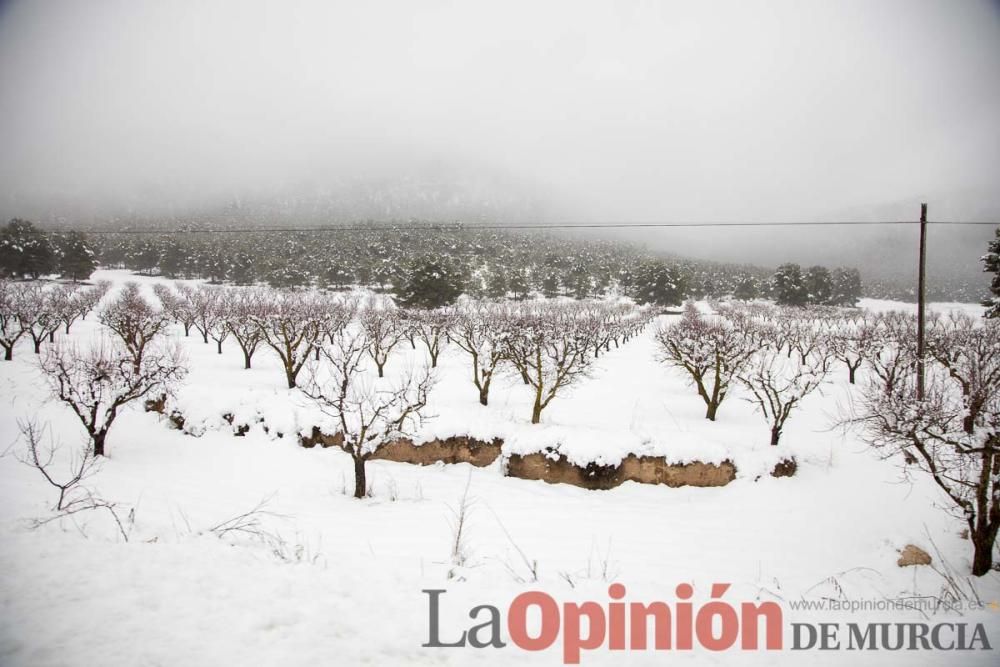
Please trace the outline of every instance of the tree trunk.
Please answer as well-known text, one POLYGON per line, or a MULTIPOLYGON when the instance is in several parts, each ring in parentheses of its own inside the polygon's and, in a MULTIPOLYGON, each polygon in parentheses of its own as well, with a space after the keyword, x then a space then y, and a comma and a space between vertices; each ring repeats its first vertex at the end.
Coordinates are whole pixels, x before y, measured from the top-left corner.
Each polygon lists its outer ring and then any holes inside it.
POLYGON ((34 351, 35 355, 40 354, 40 349, 42 341, 42 339, 35 339, 33 342, 34 347, 34 351))
POLYGON ((67 322, 65 325, 65 334, 67 334, 67 336, 70 332, 71 322, 67 322))
POLYGON ((536 392, 535 399, 533 407, 531 423, 536 424, 540 423, 540 416, 543 408, 542 403, 542 392, 540 388, 536 392))
POLYGON ((244 350, 245 369, 250 369, 251 367, 251 355, 244 350))
POLYGON ((997 527, 993 525, 992 529, 987 528, 982 535, 978 530, 971 535, 974 547, 974 556, 973 561, 972 574, 976 576, 982 576, 990 572, 992 568, 992 564, 993 552, 997 534, 997 527))
POLYGON ((55 331, 53 330, 49 332, 48 337, 50 343, 54 343, 54 335, 55 331))
POLYGON ((384 377, 384 363, 385 362, 381 363, 376 362, 378 374, 379 379, 380 378, 384 377))
POLYGON ((488 405, 488 400, 489 390, 490 386, 488 381, 480 386, 479 393, 479 401, 481 405, 486 406, 488 405))
POLYGON ((94 446, 94 456, 105 456, 105 449, 106 431, 101 432, 98 432, 92 435, 92 438, 94 446))
POLYGON ((4 345, 4 361, 12 361, 13 344, 9 346, 4 345))
POLYGON ((209 343, 207 330, 204 332, 202 332, 203 337, 203 341, 205 344, 209 343))
POLYGON ((367 492, 366 481, 365 459, 358 457, 354 458, 355 483, 354 498, 360 499, 365 497, 367 492))
POLYGON ((715 421, 718 407, 718 403, 714 402, 709 402, 707 406, 706 417, 708 420, 715 421))
POLYGON ((848 366, 849 370, 849 383, 851 384, 855 384, 855 378, 856 368, 852 366, 848 366))
POLYGON ((771 439, 770 444, 773 446, 778 446, 781 433, 781 427, 772 427, 771 432, 771 439))
MULTIPOLYGON (((976 491, 975 525, 970 521, 970 535, 974 545, 974 554, 972 574, 980 577, 991 571, 994 547, 1000 527, 1000 503, 996 498, 997 486, 993 479, 1000 468, 1000 456, 998 452, 1000 438, 994 434, 990 436, 984 444, 981 459, 981 466, 976 491)), ((982 409, 982 404, 974 401, 974 405, 969 406, 970 416, 974 416, 982 409)), ((971 434, 974 430, 974 425, 966 422, 966 430, 971 434)))

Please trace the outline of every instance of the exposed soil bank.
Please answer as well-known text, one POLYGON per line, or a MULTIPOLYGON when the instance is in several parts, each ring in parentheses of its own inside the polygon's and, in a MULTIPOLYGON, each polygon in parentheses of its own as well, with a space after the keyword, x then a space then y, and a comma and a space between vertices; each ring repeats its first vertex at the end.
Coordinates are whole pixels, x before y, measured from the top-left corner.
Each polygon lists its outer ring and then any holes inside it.
POLYGON ((618 466, 610 465, 604 466, 592 463, 582 467, 571 463, 563 456, 553 459, 542 453, 524 455, 513 454, 507 460, 507 475, 524 479, 541 480, 551 483, 566 483, 589 489, 611 489, 628 480, 648 484, 664 484, 671 487, 690 486, 705 487, 724 486, 736 478, 736 466, 730 461, 724 461, 720 464, 694 462, 683 464, 668 463, 664 457, 628 456, 618 466))
MULTIPOLYGON (((736 478, 737 468, 731 460, 725 460, 718 464, 695 461, 687 463, 671 463, 661 456, 644 456, 628 455, 617 465, 601 465, 594 463, 580 466, 570 462, 563 454, 539 453, 513 454, 506 458, 505 475, 523 479, 569 484, 588 489, 601 490, 612 489, 627 481, 648 484, 661 484, 671 487, 714 487, 725 486, 736 478)), ((418 443, 408 438, 401 438, 385 446, 373 455, 373 459, 420 465, 466 463, 479 467, 489 466, 502 456, 503 440, 499 438, 487 441, 465 436, 452 436, 418 443)), ((320 447, 340 447, 343 441, 342 434, 326 434, 317 425, 308 434, 299 435, 300 445, 307 448, 320 447)), ((772 477, 791 477, 797 472, 796 460, 789 458, 778 462, 770 473, 772 477)), ((166 414, 164 401, 160 399, 146 402, 146 410, 166 414)), ((184 426, 183 416, 175 411, 165 415, 178 429, 184 426)), ((245 435, 250 426, 234 426, 234 435, 245 435)), ((223 416, 232 425, 232 414, 223 416)))
POLYGON ((442 440, 436 439, 415 445, 412 440, 406 439, 397 440, 378 450, 372 458, 422 465, 427 465, 439 462, 450 463, 469 463, 478 467, 490 466, 500 455, 503 441, 497 438, 489 442, 463 436, 454 436, 442 440))

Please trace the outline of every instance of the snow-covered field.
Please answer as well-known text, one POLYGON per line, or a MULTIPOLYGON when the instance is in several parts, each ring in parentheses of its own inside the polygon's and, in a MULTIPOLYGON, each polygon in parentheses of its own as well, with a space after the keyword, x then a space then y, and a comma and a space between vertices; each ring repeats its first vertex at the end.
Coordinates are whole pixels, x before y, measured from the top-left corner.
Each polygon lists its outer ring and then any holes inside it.
MULTIPOLYGON (((479 406, 464 353, 452 347, 444 351, 423 437, 467 434, 482 438, 504 437, 508 453, 557 446, 573 460, 615 462, 628 452, 664 455, 675 461, 734 459, 740 476, 722 488, 673 488, 629 483, 608 492, 503 477, 500 461, 487 469, 455 464, 422 467, 375 460, 368 464, 375 497, 358 501, 344 493, 352 487, 352 460, 338 449, 302 449, 293 435, 314 417, 296 392, 285 389, 281 369, 268 349, 259 350, 249 371, 232 340, 219 356, 195 334, 181 339, 192 370, 176 400, 198 437, 170 429, 159 415, 131 410, 117 421, 108 439, 109 457, 90 485, 104 498, 134 510, 135 525, 126 544, 108 513, 94 513, 30 529, 30 519, 48 516, 55 491, 16 457, 17 420, 38 412, 69 451, 82 439, 66 407, 46 401, 29 343, 21 342, 13 360, 0 367, 0 665, 212 665, 499 664, 562 664, 561 644, 535 654, 517 649, 425 648, 429 625, 427 589, 448 589, 441 599, 441 640, 450 641, 473 624, 467 612, 484 603, 504 609, 519 592, 541 589, 561 602, 591 600, 606 604, 611 581, 626 585, 628 601, 675 601, 674 587, 688 581, 703 602, 714 582, 732 583, 727 602, 775 600, 783 604, 787 643, 789 622, 983 622, 993 643, 1000 642, 1000 608, 927 617, 919 611, 858 612, 793 610, 789 601, 832 599, 879 600, 942 595, 945 579, 929 567, 897 568, 898 550, 912 542, 961 573, 968 572, 971 546, 927 479, 902 484, 896 462, 879 460, 856 436, 832 427, 851 397, 845 371, 838 368, 832 384, 791 417, 779 448, 770 448, 766 423, 737 392, 723 404, 716 424, 704 419, 704 405, 680 375, 656 362, 652 330, 601 357, 592 378, 552 403, 537 426, 530 425, 530 395, 516 376, 496 382, 489 407, 479 406), (217 538, 209 529, 266 499, 268 540, 217 538), (467 563, 456 569, 451 564, 454 513, 467 486, 471 503, 466 526, 467 563), (221 414, 265 416, 270 432, 255 427, 238 439, 221 414), (781 453, 794 453, 800 468, 792 478, 771 479, 765 472, 781 453)), ((693 663, 803 664, 997 664, 996 652, 709 651, 699 649, 683 657, 693 663)), ((583 664, 664 664, 679 651, 611 652, 606 646, 583 655, 583 664)), ((1000 576, 995 573, 973 581, 983 602, 1000 601, 1000 576)), ((75 324, 70 339, 85 340, 99 328, 93 316, 75 324)), ((404 367, 413 352, 405 341, 389 366, 404 367)), ((98 272, 97 277, 153 283, 118 272, 98 272)), ((882 309, 904 305, 870 301, 863 306, 882 309)))

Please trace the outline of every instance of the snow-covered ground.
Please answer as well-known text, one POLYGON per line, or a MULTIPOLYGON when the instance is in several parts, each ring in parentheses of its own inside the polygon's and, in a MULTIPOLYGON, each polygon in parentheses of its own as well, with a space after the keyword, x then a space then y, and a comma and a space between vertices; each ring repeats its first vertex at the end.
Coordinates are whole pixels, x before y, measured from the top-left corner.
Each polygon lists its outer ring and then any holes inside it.
MULTIPOLYGON (((676 460, 736 460, 740 475, 722 488, 671 488, 629 483, 608 492, 503 477, 500 461, 487 469, 458 465, 417 466, 381 461, 368 463, 374 498, 350 499, 352 463, 340 450, 299 447, 293 432, 311 426, 312 411, 285 387, 277 361, 265 347, 247 371, 232 340, 219 356, 195 334, 181 339, 192 369, 176 400, 198 437, 170 429, 160 416, 132 409, 115 424, 107 442, 110 456, 90 484, 104 498, 134 509, 135 524, 127 544, 106 512, 30 529, 29 519, 47 516, 55 496, 37 472, 16 460, 17 419, 37 413, 63 441, 67 454, 82 438, 66 407, 46 401, 30 346, 22 342, 13 361, 0 367, 0 582, 0 665, 345 665, 562 663, 561 644, 535 654, 517 649, 423 648, 428 639, 428 589, 442 589, 441 639, 450 640, 472 625, 467 612, 477 604, 504 608, 521 592, 541 589, 560 601, 608 601, 608 583, 624 583, 628 601, 675 601, 674 588, 683 581, 695 585, 695 600, 706 601, 711 583, 732 583, 727 602, 775 600, 783 604, 787 646, 789 622, 983 622, 994 645, 1000 641, 1000 609, 926 617, 918 611, 860 612, 793 610, 789 601, 833 599, 879 600, 941 595, 946 581, 930 567, 897 568, 898 549, 912 542, 961 573, 968 572, 972 545, 960 535, 962 525, 941 510, 942 497, 925 479, 901 484, 897 462, 880 460, 853 435, 832 427, 851 396, 841 369, 823 395, 812 395, 789 421, 779 448, 768 447, 768 426, 738 392, 725 401, 714 424, 704 419, 704 405, 681 376, 656 362, 651 331, 602 357, 591 378, 547 407, 541 425, 530 426, 530 393, 515 376, 496 381, 489 407, 479 406, 463 352, 451 347, 443 354, 424 437, 465 434, 504 438, 507 452, 557 445, 572 459, 614 462, 627 452, 661 454, 676 460), (268 540, 218 538, 207 530, 266 499, 268 540), (466 565, 451 565, 454 513, 466 488, 472 500, 466 524, 466 565), (794 453, 800 468, 793 478, 758 477, 777 454, 794 453), (255 428, 239 439, 220 415, 264 415, 271 431, 255 428)), ((700 649, 685 658, 694 663, 801 664, 997 664, 996 652, 711 652, 700 649)), ((664 664, 679 651, 611 652, 605 646, 583 655, 583 664, 664 664)), ((1000 577, 995 573, 974 581, 983 602, 1000 601, 1000 577)), ((94 316, 75 324, 70 338, 84 340, 98 329, 94 316)), ((403 367, 413 353, 405 342, 389 366, 403 367)), ((100 272, 95 278, 126 279, 121 272, 100 272)), ((886 302, 866 302, 871 308, 904 307, 886 302)))
MULTIPOLYGON (((859 301, 859 307, 878 312, 899 311, 916 314, 917 310, 917 303, 911 303, 880 299, 864 298, 859 301)), ((980 304, 952 302, 931 302, 926 305, 930 312, 946 313, 953 310, 961 311, 974 316, 982 316, 984 309, 980 304)))

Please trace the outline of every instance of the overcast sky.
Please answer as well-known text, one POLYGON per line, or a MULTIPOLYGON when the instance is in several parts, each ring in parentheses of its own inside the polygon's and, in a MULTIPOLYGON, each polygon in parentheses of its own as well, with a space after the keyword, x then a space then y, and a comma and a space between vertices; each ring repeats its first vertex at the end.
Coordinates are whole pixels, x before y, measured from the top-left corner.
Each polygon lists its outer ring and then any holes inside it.
POLYGON ((547 217, 596 220, 804 218, 962 190, 996 191, 1000 171, 1000 3, 969 0, 742 1, 387 1, 51 1, 6 3, 0 11, 0 198, 10 209, 53 198, 79 197, 138 202, 170 199, 214 202, 255 193, 315 187, 334 179, 391 179, 424 171, 481 176, 485 181, 543 200, 547 217))

